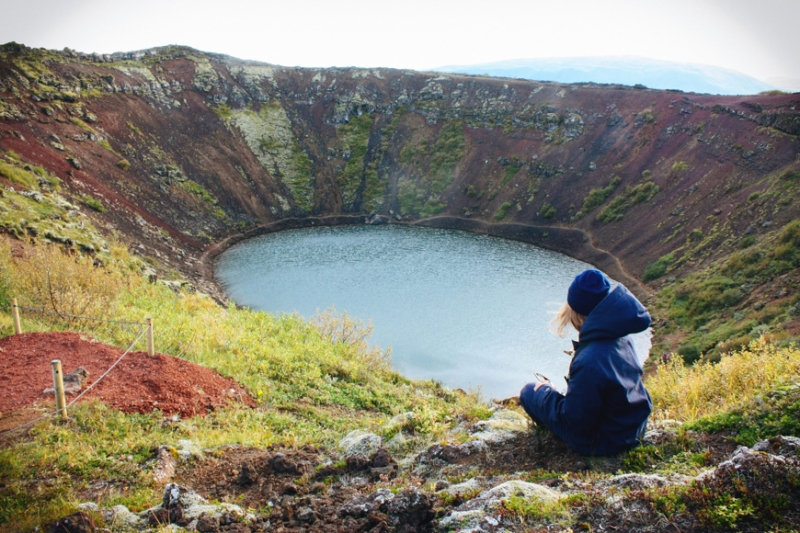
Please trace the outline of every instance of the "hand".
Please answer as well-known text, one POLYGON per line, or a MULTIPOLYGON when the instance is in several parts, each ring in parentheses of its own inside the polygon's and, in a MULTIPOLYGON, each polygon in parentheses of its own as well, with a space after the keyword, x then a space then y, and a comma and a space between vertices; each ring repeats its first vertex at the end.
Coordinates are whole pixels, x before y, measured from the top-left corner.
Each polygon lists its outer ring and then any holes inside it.
POLYGON ((539 380, 535 386, 534 391, 535 392, 543 385, 547 384, 545 385, 551 386, 549 378, 537 372, 538 373, 534 373, 535 377, 539 380))

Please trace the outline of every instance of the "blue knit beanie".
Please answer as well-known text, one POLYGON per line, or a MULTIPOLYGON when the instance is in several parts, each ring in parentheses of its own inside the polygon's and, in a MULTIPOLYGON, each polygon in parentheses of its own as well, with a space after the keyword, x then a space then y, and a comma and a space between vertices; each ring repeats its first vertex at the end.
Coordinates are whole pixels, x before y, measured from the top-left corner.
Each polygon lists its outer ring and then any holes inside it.
POLYGON ((610 290, 610 284, 606 276, 601 272, 595 269, 591 269, 583 272, 577 276, 570 286, 567 299, 568 303, 573 310, 582 315, 588 316, 591 312, 608 294, 610 290))

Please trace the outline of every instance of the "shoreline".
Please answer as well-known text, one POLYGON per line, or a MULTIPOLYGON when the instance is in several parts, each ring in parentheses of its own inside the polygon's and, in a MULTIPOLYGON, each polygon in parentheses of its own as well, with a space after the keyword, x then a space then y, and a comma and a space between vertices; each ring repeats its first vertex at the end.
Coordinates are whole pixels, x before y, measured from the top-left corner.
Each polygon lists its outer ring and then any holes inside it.
MULTIPOLYGON (((437 216, 408 222, 389 220, 389 224, 459 230, 475 234, 481 234, 526 243, 563 254, 596 267, 623 284, 640 299, 646 298, 650 293, 640 281, 628 274, 614 255, 593 245, 589 234, 580 229, 551 226, 539 226, 516 223, 499 224, 453 216, 437 216)), ((286 218, 275 222, 260 225, 245 232, 233 234, 209 246, 199 258, 197 272, 204 283, 214 286, 221 295, 227 295, 217 281, 214 274, 214 259, 236 244, 255 237, 287 230, 314 227, 328 227, 352 225, 370 225, 369 217, 362 215, 331 215, 320 217, 286 218)))

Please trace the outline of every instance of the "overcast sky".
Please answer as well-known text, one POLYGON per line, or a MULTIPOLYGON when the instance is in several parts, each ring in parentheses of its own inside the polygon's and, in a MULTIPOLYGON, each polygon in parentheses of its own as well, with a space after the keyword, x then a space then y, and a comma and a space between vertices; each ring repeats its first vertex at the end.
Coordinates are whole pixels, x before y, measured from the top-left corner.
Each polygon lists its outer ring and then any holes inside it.
POLYGON ((0 42, 16 41, 30 46, 57 49, 67 47, 85 52, 129 51, 170 44, 186 45, 206 51, 290 66, 376 66, 422 69, 454 64, 472 64, 508 59, 631 55, 687 63, 708 64, 735 70, 772 83, 777 78, 800 79, 800 0, 404 0, 400 1, 364 0, 123 0, 0 0, 0 42))

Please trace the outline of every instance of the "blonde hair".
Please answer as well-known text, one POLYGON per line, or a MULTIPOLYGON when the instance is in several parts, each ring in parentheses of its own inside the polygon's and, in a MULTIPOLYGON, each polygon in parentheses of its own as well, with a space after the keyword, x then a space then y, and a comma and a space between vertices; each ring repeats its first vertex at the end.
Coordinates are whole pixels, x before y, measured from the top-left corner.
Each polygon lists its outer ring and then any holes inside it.
POLYGON ((571 308, 568 303, 565 303, 551 322, 551 330, 561 338, 565 335, 565 330, 568 326, 572 326, 576 331, 580 331, 580 329, 586 320, 586 316, 580 314, 571 308))

